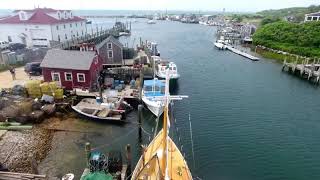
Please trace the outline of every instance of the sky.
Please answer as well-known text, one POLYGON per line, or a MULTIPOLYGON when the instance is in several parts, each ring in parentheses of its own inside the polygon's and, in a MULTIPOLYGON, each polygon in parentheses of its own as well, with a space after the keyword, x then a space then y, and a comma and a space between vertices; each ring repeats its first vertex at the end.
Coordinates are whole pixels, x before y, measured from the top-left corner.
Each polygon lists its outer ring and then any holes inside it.
POLYGON ((220 11, 224 8, 229 12, 254 12, 269 9, 278 9, 290 7, 297 7, 315 5, 320 5, 320 0, 0 0, 0 9, 31 9, 35 7, 45 7, 57 9, 85 9, 114 10, 181 10, 208 11, 220 11))

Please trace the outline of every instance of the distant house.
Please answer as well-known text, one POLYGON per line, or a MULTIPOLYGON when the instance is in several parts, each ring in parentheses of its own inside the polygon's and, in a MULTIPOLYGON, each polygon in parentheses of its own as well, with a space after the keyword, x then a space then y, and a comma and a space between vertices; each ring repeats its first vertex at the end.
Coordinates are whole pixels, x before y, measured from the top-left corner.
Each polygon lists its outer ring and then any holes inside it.
POLYGON ((314 13, 306 14, 305 17, 305 22, 316 21, 320 21, 320 12, 316 12, 318 13, 314 13))
POLYGON ((97 51, 103 62, 103 65, 122 65, 123 63, 123 46, 117 39, 112 36, 109 36, 109 37, 96 46, 97 51))
POLYGON ((53 49, 48 51, 40 66, 41 66, 43 74, 44 80, 45 82, 55 81, 64 88, 68 90, 72 90, 73 88, 90 89, 94 88, 96 85, 98 75, 102 68, 102 62, 100 58, 95 51, 74 51, 53 49))
POLYGON ((16 43, 22 43, 29 47, 33 46, 36 47, 49 47, 53 44, 81 37, 86 35, 86 20, 77 16, 74 16, 72 11, 68 10, 57 10, 49 8, 36 8, 31 10, 17 10, 13 11, 11 15, 0 19, 0 41, 6 41, 16 43))

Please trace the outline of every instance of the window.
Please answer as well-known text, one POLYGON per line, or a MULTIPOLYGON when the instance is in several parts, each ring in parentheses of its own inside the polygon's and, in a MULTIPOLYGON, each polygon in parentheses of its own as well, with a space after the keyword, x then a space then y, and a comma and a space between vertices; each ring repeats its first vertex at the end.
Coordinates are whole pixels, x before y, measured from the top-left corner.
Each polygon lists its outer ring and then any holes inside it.
POLYGON ((65 39, 68 39, 67 34, 65 34, 65 39))
POLYGON ((313 17, 313 20, 316 21, 317 19, 317 17, 313 17))
POLYGON ((108 52, 108 58, 113 58, 113 52, 114 51, 110 50, 108 52))
POLYGON ((83 22, 81 22, 81 27, 83 24, 83 22))
POLYGON ((308 21, 312 20, 312 17, 308 16, 310 17, 307 17, 307 20, 310 20, 308 21))
POLYGON ((85 82, 85 74, 81 73, 77 73, 77 81, 80 82, 85 82))
POLYGON ((61 38, 60 40, 60 35, 58 35, 58 40, 60 43, 61 38))
POLYGON ((72 73, 65 72, 65 81, 72 81, 72 73))
POLYGON ((77 36, 79 36, 78 32, 77 31, 77 36))
POLYGON ((58 73, 53 72, 52 75, 52 81, 60 82, 60 74, 58 73))
POLYGON ((62 18, 61 17, 60 12, 58 12, 58 19, 62 18))
POLYGON ((70 24, 70 28, 72 28, 72 24, 70 24))
POLYGON ((67 12, 64 13, 65 19, 67 19, 67 12))
POLYGON ((57 24, 56 29, 57 30, 59 30, 59 26, 57 24))
POLYGON ((12 40, 11 36, 8 36, 8 42, 12 42, 12 40))
POLYGON ((82 31, 82 37, 84 34, 82 29, 82 31))
POLYGON ((112 49, 112 43, 108 43, 107 46, 108 49, 112 49))
POLYGON ((64 25, 64 29, 66 29, 66 25, 64 23, 63 27, 64 25))
POLYGON ((77 23, 75 25, 77 28, 77 23))

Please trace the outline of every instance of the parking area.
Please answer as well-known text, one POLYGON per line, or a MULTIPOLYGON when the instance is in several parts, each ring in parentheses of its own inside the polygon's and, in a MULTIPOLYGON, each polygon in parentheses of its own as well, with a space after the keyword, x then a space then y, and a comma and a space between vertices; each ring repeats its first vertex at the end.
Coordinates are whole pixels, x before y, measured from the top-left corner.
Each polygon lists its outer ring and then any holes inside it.
MULTIPOLYGON (((20 67, 15 69, 16 71, 16 80, 13 80, 10 72, 8 71, 0 72, 0 88, 11 88, 15 85, 24 85, 26 81, 30 79, 28 73, 27 75, 24 71, 24 67, 20 67)), ((32 79, 42 80, 44 78, 41 76, 31 76, 31 80, 32 79)))

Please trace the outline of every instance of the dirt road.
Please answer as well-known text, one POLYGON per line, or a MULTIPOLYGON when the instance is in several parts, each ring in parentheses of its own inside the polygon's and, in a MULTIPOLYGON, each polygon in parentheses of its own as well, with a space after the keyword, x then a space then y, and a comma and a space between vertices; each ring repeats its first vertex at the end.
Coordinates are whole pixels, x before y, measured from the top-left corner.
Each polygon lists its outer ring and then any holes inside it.
MULTIPOLYGON (((24 85, 24 84, 28 79, 29 81, 29 77, 24 71, 24 67, 19 67, 21 68, 16 68, 16 80, 12 80, 12 77, 10 72, 9 71, 5 71, 0 73, 0 88, 11 88, 15 85, 24 85)), ((44 78, 41 76, 32 76, 31 79, 37 79, 41 80, 44 78)))

